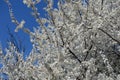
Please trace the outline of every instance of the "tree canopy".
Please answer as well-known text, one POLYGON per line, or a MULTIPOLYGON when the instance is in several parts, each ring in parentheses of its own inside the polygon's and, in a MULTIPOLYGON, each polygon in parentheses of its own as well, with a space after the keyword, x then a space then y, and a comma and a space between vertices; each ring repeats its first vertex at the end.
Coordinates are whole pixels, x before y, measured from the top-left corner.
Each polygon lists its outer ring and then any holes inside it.
POLYGON ((9 42, 9 48, 6 49, 6 55, 2 55, 2 51, 0 48, 0 59, 3 66, 0 70, 2 74, 3 73, 7 74, 9 78, 9 80, 119 80, 120 78, 120 0, 83 0, 85 1, 79 0, 59 0, 57 4, 59 8, 54 8, 53 5, 53 1, 55 0, 45 0, 47 4, 47 6, 43 9, 45 9, 47 13, 47 17, 45 18, 40 17, 40 14, 37 9, 36 4, 40 4, 40 0, 23 0, 23 2, 27 7, 32 9, 32 15, 37 20, 35 21, 39 24, 39 28, 34 28, 34 32, 31 31, 24 26, 25 22, 24 18, 20 23, 15 17, 14 13, 12 9, 12 5, 9 0, 5 0, 8 5, 9 9, 9 11, 12 22, 16 24, 16 27, 15 32, 18 32, 20 28, 21 29, 26 33, 30 35, 32 44, 33 44, 33 48, 30 53, 26 60, 23 60, 23 55, 24 53, 17 51, 16 46, 11 42, 9 42))

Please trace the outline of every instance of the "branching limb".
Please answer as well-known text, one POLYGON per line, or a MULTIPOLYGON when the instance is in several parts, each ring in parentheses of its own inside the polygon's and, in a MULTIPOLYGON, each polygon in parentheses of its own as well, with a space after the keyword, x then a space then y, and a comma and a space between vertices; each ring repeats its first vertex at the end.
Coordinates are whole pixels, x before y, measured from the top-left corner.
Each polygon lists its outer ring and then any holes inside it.
POLYGON ((92 49, 93 45, 91 45, 87 51, 87 54, 85 55, 84 62, 86 60, 90 50, 92 49))

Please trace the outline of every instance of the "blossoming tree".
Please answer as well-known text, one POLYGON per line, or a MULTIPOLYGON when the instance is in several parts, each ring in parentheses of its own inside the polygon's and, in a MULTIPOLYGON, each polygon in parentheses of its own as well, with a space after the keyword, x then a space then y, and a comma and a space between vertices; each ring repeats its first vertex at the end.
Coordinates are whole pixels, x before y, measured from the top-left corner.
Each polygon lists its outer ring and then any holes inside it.
POLYGON ((85 2, 84 4, 83 0, 59 0, 57 4, 58 4, 58 8, 54 8, 53 5, 53 1, 55 0, 46 0, 47 6, 44 8, 47 12, 47 18, 41 18, 39 15, 36 5, 40 3, 40 0, 23 0, 23 3, 28 6, 27 7, 32 9, 33 13, 32 15, 34 16, 36 20, 39 25, 39 27, 34 29, 34 32, 32 32, 24 26, 25 22, 23 19, 21 22, 18 22, 14 15, 12 10, 12 6, 9 0, 5 0, 8 5, 11 19, 13 23, 15 23, 17 27, 16 26, 15 32, 18 32, 20 28, 21 29, 26 33, 30 35, 32 44, 33 44, 33 48, 30 53, 31 54, 27 57, 27 61, 23 60, 23 53, 19 53, 16 49, 16 47, 11 43, 9 43, 10 48, 6 49, 6 55, 3 55, 1 49, 0 56, 3 66, 1 70, 1 73, 6 73, 9 77, 10 80, 119 80, 120 78, 120 0, 84 0, 85 2))

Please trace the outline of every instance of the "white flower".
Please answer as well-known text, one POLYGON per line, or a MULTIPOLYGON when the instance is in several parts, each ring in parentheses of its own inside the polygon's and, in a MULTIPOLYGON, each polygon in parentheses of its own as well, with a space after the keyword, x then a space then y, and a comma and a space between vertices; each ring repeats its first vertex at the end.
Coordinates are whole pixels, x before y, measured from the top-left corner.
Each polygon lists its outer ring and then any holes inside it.
POLYGON ((25 23, 25 21, 23 19, 20 24, 16 27, 15 32, 18 32, 19 29, 22 29, 25 23))
POLYGON ((23 0, 23 3, 26 4, 28 2, 25 0, 23 0))
POLYGON ((31 3, 33 3, 32 0, 23 0, 23 3, 27 5, 27 7, 30 7, 31 3))
POLYGON ((117 80, 119 80, 120 78, 120 73, 117 77, 117 80))

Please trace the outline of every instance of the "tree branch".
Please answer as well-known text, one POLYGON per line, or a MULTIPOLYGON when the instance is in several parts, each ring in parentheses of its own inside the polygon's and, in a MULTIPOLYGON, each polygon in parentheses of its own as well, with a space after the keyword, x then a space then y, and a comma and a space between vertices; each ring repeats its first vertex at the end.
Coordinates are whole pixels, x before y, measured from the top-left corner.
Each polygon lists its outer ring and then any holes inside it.
POLYGON ((81 62, 81 61, 75 54, 69 47, 67 48, 72 55, 77 59, 80 64, 81 62))
POLYGON ((114 38, 108 33, 102 29, 100 28, 97 29, 101 31, 104 33, 111 38, 111 39, 119 44, 120 44, 120 41, 114 38))
POLYGON ((90 50, 92 49, 93 45, 91 45, 87 51, 87 54, 85 55, 84 62, 86 60, 90 50))

